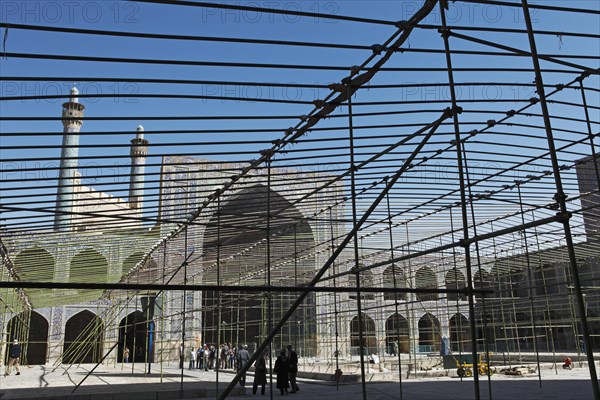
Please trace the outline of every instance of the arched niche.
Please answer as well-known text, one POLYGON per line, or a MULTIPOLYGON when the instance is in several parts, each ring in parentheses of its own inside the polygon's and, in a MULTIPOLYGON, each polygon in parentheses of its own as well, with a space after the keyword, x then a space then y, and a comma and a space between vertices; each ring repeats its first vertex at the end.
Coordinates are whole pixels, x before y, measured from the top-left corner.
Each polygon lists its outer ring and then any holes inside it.
POLYGON ((163 270, 158 266, 157 262, 153 259, 149 259, 137 272, 132 279, 135 279, 136 282, 145 283, 154 283, 161 282, 163 277, 163 270))
MULTIPOLYGON (((40 247, 35 246, 24 250, 15 256, 14 260, 14 264, 17 275, 24 281, 39 282, 51 282, 54 280, 55 258, 46 250, 40 247)), ((32 288, 27 290, 29 295, 33 298, 44 295, 44 290, 32 288)))
MULTIPOLYGON (((383 288, 392 288, 407 289, 407 282, 405 273, 403 269, 397 265, 393 264, 385 269, 383 273, 383 288)), ((384 295, 384 300, 407 300, 407 293, 405 292, 390 293, 386 292, 384 295)))
MULTIPOLYGON (((452 268, 446 273, 445 280, 445 284, 447 289, 453 289, 460 290, 466 288, 466 280, 463 273, 456 268, 452 268)), ((460 300, 462 301, 466 300, 466 293, 447 293, 447 301, 456 301, 460 300)))
MULTIPOLYGON (((416 288, 421 289, 437 289, 438 287, 437 280, 435 274, 431 268, 427 267, 422 267, 416 272, 415 279, 416 288)), ((421 301, 438 300, 439 298, 438 293, 416 293, 417 300, 421 301)))
POLYGON ((351 319, 350 328, 351 355, 359 355, 361 347, 364 355, 373 354, 377 354, 377 346, 376 329, 374 320, 363 312, 361 315, 362 319, 362 332, 363 340, 362 345, 360 339, 360 324, 358 315, 351 319))
POLYGON ((120 321, 119 326, 119 342, 118 347, 117 362, 124 362, 123 356, 125 347, 129 348, 129 362, 145 363, 154 361, 155 336, 156 338, 154 321, 148 315, 144 315, 141 311, 137 310, 129 314, 120 321))
POLYGON ((398 313, 393 313, 386 321, 386 348, 389 354, 392 354, 395 347, 398 348, 399 353, 409 353, 410 347, 410 333, 408 321, 405 317, 398 313))
POLYGON ((24 355, 21 362, 27 365, 43 365, 46 363, 48 347, 48 337, 49 323, 43 316, 33 310, 29 315, 26 313, 21 313, 11 318, 8 323, 7 328, 8 337, 7 338, 7 348, 13 340, 17 339, 21 344, 24 355))
MULTIPOLYGON (((375 287, 375 281, 373 272, 369 270, 359 271, 360 288, 371 288, 375 287)), ((356 274, 351 272, 348 276, 348 281, 349 287, 356 288, 357 286, 356 274)), ((374 293, 370 292, 361 292, 361 299, 371 300, 374 299, 374 293)), ((356 292, 350 292, 349 296, 352 300, 357 298, 356 292)), ((359 267, 363 267, 361 264, 359 267)))
POLYGON ((70 282, 85 283, 107 283, 108 263, 105 257, 97 251, 88 247, 75 255, 71 261, 70 268, 70 282))
POLYGON ((66 364, 85 363, 97 363, 102 357, 102 339, 104 332, 104 326, 102 320, 97 316, 88 310, 84 310, 68 319, 65 326, 65 336, 63 349, 62 362, 66 364))
MULTIPOLYGON (((482 269, 475 273, 473 280, 474 282, 474 289, 487 290, 492 289, 492 285, 490 273, 482 269)), ((484 296, 480 293, 475 293, 475 298, 481 298, 484 296)))
POLYGON ((425 352, 429 353, 434 352, 439 352, 441 341, 441 337, 440 322, 434 315, 427 313, 420 318, 418 322, 419 340, 419 348, 420 352, 425 352))
POLYGON ((466 352, 471 351, 471 335, 470 331, 469 322, 467 318, 463 314, 457 313, 452 316, 449 321, 450 341, 450 347, 452 351, 459 352, 466 352))
POLYGON ((121 271, 121 276, 122 276, 128 273, 142 260, 144 256, 144 252, 137 252, 130 255, 123 261, 121 271))

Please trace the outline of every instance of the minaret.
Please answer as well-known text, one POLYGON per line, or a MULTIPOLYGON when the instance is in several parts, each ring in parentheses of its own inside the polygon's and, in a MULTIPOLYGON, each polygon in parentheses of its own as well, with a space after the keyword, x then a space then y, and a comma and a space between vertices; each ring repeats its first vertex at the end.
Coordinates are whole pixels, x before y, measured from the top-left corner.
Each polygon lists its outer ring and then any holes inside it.
POLYGON ((144 139, 144 128, 140 124, 137 128, 136 137, 131 140, 131 148, 130 152, 131 160, 131 175, 129 195, 129 207, 132 209, 141 209, 143 201, 144 172, 145 170, 145 161, 147 154, 147 150, 148 140, 144 139))
POLYGON ((79 92, 77 88, 73 87, 70 92, 70 98, 68 102, 63 103, 62 115, 63 131, 63 136, 56 205, 56 211, 54 225, 55 231, 68 231, 72 228, 70 226, 71 217, 68 213, 72 211, 76 177, 78 162, 78 156, 79 134, 82 124, 84 105, 80 104, 78 97, 79 92))

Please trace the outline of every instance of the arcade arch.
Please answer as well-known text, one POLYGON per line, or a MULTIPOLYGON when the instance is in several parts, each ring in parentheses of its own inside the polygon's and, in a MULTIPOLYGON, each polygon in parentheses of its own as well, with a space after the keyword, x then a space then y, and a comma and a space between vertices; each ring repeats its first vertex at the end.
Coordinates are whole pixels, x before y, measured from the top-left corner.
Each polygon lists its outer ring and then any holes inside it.
MULTIPOLYGON (((415 280, 416 288, 421 289, 437 289, 438 287, 437 280, 435 274, 431 268, 427 267, 421 267, 416 273, 415 280)), ((423 301, 438 300, 439 298, 438 293, 417 293, 416 296, 418 301, 423 301)))
POLYGON ((66 364, 81 363, 98 363, 102 356, 102 336, 104 331, 102 320, 97 316, 88 310, 84 310, 74 315, 67 320, 65 327, 65 336, 63 349, 62 362, 66 364))
POLYGON ((360 340, 359 317, 355 316, 351 321, 350 326, 350 335, 351 355, 359 355, 360 348, 363 348, 363 354, 377 354, 377 346, 376 329, 374 320, 366 314, 362 313, 363 340, 362 345, 360 340))
POLYGON ((439 352, 441 341, 440 326, 440 322, 434 315, 427 313, 420 318, 418 322, 419 340, 419 348, 420 352, 439 352))
MULTIPOLYGON (((453 268, 447 272, 445 278, 445 284, 447 289, 456 289, 458 290, 466 288, 466 281, 463 273, 456 268, 453 268)), ((466 293, 447 293, 447 301, 455 301, 459 300, 464 301, 466 300, 466 293)))
POLYGON ((408 321, 406 318, 398 313, 393 313, 386 321, 386 349, 390 355, 393 353, 394 341, 397 345, 399 353, 409 353, 410 349, 410 333, 408 321))
POLYGON ((15 339, 19 340, 22 344, 23 349, 25 352, 24 364, 29 365, 42 365, 46 363, 48 348, 48 339, 49 323, 42 315, 32 310, 29 316, 27 313, 21 313, 11 318, 8 323, 7 328, 8 335, 7 340, 7 347, 15 339))
MULTIPOLYGON (((383 288, 392 288, 407 289, 407 283, 406 276, 404 270, 400 267, 396 265, 392 265, 385 269, 383 273, 383 288)), ((407 300, 407 292, 390 293, 386 292, 384 295, 384 300, 395 300, 396 298, 399 300, 407 300)))

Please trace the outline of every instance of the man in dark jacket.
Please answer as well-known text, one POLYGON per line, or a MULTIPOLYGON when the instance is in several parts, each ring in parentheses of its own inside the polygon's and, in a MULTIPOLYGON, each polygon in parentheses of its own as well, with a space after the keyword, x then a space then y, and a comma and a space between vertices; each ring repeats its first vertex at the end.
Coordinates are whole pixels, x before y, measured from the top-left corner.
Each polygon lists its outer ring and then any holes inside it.
POLYGON ((20 375, 19 363, 21 354, 21 347, 16 338, 9 348, 9 360, 6 368, 5 375, 6 376, 10 375, 13 364, 17 371, 16 375, 20 375))
POLYGON ((196 369, 203 369, 204 348, 203 346, 202 346, 200 346, 197 351, 196 365, 196 369))
MULTIPOLYGON (((243 346, 239 351, 237 357, 237 370, 240 371, 246 364, 249 360, 250 358, 249 353, 247 349, 248 347, 247 345, 243 345, 243 346)), ((245 386, 246 379, 246 375, 247 374, 243 373, 240 378, 239 382, 241 386, 245 386)))

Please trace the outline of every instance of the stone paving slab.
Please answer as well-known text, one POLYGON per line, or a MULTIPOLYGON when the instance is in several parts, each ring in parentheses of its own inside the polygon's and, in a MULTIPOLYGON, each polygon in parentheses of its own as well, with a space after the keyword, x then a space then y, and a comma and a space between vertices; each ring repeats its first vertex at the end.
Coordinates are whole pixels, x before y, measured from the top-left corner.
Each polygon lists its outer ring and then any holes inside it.
MULTIPOLYGON (((92 366, 85 365, 78 367, 60 368, 53 372, 50 366, 23 367, 21 376, 0 377, 0 399, 89 400, 167 400, 216 398, 216 374, 211 371, 184 370, 184 393, 179 392, 182 371, 173 366, 163 367, 163 382, 160 384, 159 367, 154 366, 152 376, 145 375, 143 369, 137 365, 132 374, 131 366, 124 370, 119 366, 102 366, 71 396, 72 389, 82 379, 92 366)), ((537 374, 518 377, 497 374, 492 377, 492 400, 538 400, 569 399, 584 400, 593 399, 591 384, 587 368, 576 368, 570 371, 552 369, 545 365, 542 369, 542 387, 540 388, 537 374)), ((454 377, 426 377, 402 381, 403 400, 430 400, 434 399, 465 400, 475 399, 473 378, 461 379, 454 377)), ((283 397, 275 387, 273 398, 295 400, 345 400, 362 399, 362 385, 358 383, 348 383, 337 385, 331 382, 300 379, 301 391, 283 397)), ((400 386, 397 382, 370 382, 365 385, 368 400, 400 399, 400 386)), ((237 386, 232 398, 270 399, 269 386, 265 395, 251 395, 252 374, 248 374, 247 388, 237 386)), ((219 375, 219 387, 224 388, 234 375, 229 371, 221 371, 219 375)), ((489 400, 487 377, 481 379, 481 399, 489 400)))

